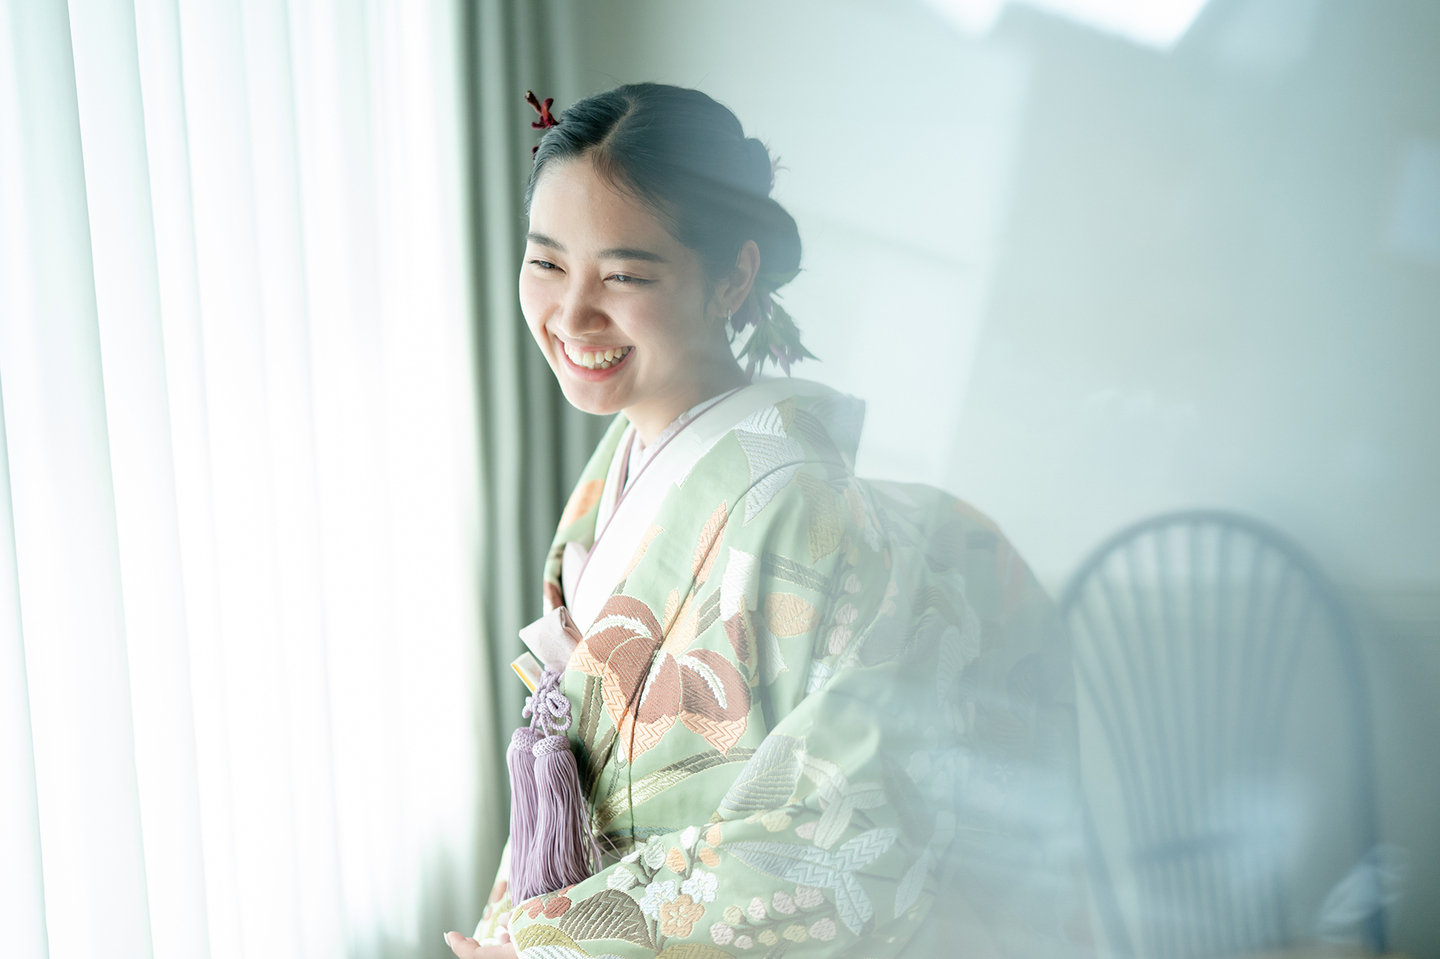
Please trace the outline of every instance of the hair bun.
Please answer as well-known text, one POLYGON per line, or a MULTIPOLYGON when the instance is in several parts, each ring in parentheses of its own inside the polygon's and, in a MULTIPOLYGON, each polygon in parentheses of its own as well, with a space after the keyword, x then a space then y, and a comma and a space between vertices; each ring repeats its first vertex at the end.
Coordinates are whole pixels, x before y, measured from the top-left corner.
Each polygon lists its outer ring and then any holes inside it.
POLYGON ((774 185, 774 169, 767 147, 758 138, 750 137, 744 141, 747 187, 760 196, 768 196, 774 185))
POLYGON ((772 284, 798 270, 802 249, 795 219, 770 196, 774 174, 769 150, 761 140, 746 136, 739 120, 729 109, 699 90, 649 83, 623 86, 585 98, 566 109, 560 123, 545 129, 535 154, 526 195, 527 208, 542 171, 551 163, 592 154, 601 172, 630 187, 646 202, 678 242, 698 253, 710 282, 728 274, 735 266, 737 253, 745 241, 753 240, 761 251, 761 270, 772 284))
POLYGON ((755 222, 757 244, 761 247, 762 263, 761 272, 783 276, 794 273, 799 267, 801 258, 801 242, 797 225, 792 216, 776 201, 766 197, 762 213, 755 222))

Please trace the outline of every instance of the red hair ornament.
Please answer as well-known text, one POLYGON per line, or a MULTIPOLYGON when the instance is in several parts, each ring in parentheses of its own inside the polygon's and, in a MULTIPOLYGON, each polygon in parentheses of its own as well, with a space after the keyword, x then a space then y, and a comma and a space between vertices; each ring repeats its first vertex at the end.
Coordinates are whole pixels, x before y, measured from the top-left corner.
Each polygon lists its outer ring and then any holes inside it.
MULTIPOLYGON (((546 98, 542 103, 533 92, 527 90, 525 98, 527 103, 537 112, 539 118, 531 123, 531 128, 542 131, 559 124, 560 120, 556 119, 551 112, 551 108, 554 102, 554 98, 546 98)), ((538 150, 538 143, 532 149, 532 159, 538 150)))

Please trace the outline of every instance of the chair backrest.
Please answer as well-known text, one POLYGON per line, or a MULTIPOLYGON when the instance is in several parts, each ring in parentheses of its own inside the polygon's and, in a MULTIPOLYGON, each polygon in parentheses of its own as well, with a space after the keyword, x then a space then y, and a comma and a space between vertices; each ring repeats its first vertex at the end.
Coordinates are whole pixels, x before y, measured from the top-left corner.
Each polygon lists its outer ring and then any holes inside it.
MULTIPOLYGON (((1134 928, 1142 955, 1156 957, 1221 957, 1285 945, 1309 931, 1286 886, 1340 879, 1320 877, 1374 848, 1377 840, 1370 706, 1353 635, 1333 589, 1304 553, 1276 531, 1242 516, 1216 511, 1191 511, 1158 516, 1125 529, 1100 546, 1073 576, 1059 604, 1072 638, 1087 746, 1082 747, 1093 890, 1109 942, 1122 955, 1130 950, 1134 928), (1109 878, 1116 866, 1128 874, 1124 911, 1109 878), (1341 808, 1345 826, 1337 829, 1319 806, 1341 808), (1113 826, 1105 843, 1094 825, 1104 814, 1113 826), (1296 851, 1302 838, 1321 851, 1310 858, 1296 851), (1108 798, 1102 805, 1093 786, 1098 774, 1108 798)), ((1361 936, 1372 949, 1383 950, 1384 922, 1378 911, 1367 919, 1361 936)))

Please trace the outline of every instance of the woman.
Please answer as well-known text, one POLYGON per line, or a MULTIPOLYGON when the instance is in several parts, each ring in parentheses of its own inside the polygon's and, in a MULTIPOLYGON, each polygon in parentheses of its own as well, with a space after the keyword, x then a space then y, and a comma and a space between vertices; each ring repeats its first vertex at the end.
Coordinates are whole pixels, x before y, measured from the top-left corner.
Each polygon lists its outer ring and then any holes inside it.
POLYGON ((825 386, 786 378, 750 382, 730 344, 744 330, 747 366, 808 356, 772 296, 800 267, 796 223, 771 197, 772 161, 729 110, 697 91, 642 83, 590 97, 553 122, 546 103, 528 194, 529 232, 519 291, 526 322, 570 402, 591 414, 617 414, 565 509, 545 570, 545 612, 566 608, 579 640, 560 679, 589 820, 605 853, 588 878, 512 905, 506 863, 476 939, 446 935, 457 956, 777 956, 895 955, 924 925, 932 948, 983 935, 1011 954, 1060 937, 1059 918, 1073 911, 1060 870, 1030 868, 1052 852, 1043 822, 1068 816, 1070 725, 1068 662, 1045 595, 993 525, 962 503, 927 487, 859 481, 852 472, 864 405, 825 386))

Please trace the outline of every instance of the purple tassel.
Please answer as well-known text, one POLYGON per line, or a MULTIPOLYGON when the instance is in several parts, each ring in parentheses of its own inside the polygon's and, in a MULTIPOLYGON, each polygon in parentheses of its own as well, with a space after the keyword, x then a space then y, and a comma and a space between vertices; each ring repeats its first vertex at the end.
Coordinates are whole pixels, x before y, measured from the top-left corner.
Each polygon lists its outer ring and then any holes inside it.
POLYGON ((529 888, 528 877, 522 877, 523 865, 531 862, 535 834, 535 818, 538 804, 536 788, 533 747, 543 738, 539 731, 530 727, 520 727, 514 731, 506 756, 511 781, 510 862, 510 887, 514 903, 521 900, 516 890, 522 883, 529 888))
POLYGON ((510 893, 515 904, 580 882, 599 869, 599 853, 590 830, 588 809, 581 788, 576 761, 564 732, 571 725, 570 702, 558 688, 561 672, 547 669, 535 694, 527 700, 524 715, 532 719, 531 727, 516 730, 507 754, 512 780, 510 893))
POLYGON ((588 810, 581 790, 577 765, 567 737, 552 734, 534 745, 534 772, 539 804, 536 819, 536 842, 532 855, 545 893, 580 882, 593 874, 588 810))

